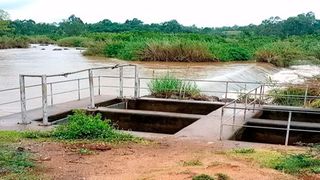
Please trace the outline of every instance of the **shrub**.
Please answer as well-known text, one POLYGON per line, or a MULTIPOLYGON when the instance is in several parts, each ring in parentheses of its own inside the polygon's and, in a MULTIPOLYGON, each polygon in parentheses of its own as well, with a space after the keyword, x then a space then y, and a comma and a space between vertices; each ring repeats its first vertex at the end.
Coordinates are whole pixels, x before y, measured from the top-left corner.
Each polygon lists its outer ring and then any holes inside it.
POLYGON ((313 100, 310 104, 310 107, 315 108, 320 108, 320 99, 315 99, 317 100, 313 100))
POLYGON ((29 47, 29 43, 27 38, 23 37, 11 37, 4 36, 0 37, 0 49, 18 48, 27 48, 29 47))
POLYGON ((299 59, 305 55, 303 50, 297 46, 296 47, 293 43, 286 41, 277 41, 279 42, 270 43, 259 49, 255 52, 255 57, 258 62, 268 62, 280 67, 286 67, 292 64, 294 60, 298 60, 299 59))
POLYGON ((200 94, 200 90, 196 84, 195 83, 187 82, 183 82, 182 80, 178 79, 168 74, 167 75, 153 79, 148 84, 149 90, 151 93, 151 95, 153 95, 157 97, 162 97, 169 98, 174 95, 181 97, 192 97, 196 96, 200 94))
POLYGON ((275 169, 284 171, 286 173, 292 174, 296 174, 302 172, 302 171, 306 171, 314 169, 315 170, 320 167, 320 160, 318 159, 316 159, 309 155, 305 154, 297 154, 293 155, 289 155, 284 157, 275 167, 275 169))
POLYGON ((214 180, 214 178, 208 175, 204 174, 199 174, 201 175, 197 175, 192 178, 192 180, 214 180))
POLYGON ((34 167, 34 163, 31 160, 30 156, 27 152, 15 150, 11 147, 0 145, 0 178, 2 173, 23 173, 27 171, 28 169, 29 168, 34 167))
POLYGON ((84 111, 76 110, 74 114, 68 117, 68 122, 65 124, 59 126, 54 130, 52 135, 60 139, 99 139, 109 141, 127 141, 134 140, 133 136, 128 134, 122 133, 116 130, 111 124, 109 120, 102 121, 100 114, 95 115, 86 115, 84 111))
POLYGON ((103 56, 105 55, 105 51, 106 43, 104 42, 95 42, 97 43, 92 43, 88 45, 87 49, 83 52, 83 55, 88 56, 103 56))
POLYGON ((303 106, 304 104, 304 100, 303 96, 305 95, 305 88, 290 86, 291 87, 281 88, 277 88, 270 91, 269 94, 272 98, 272 103, 280 105, 293 106, 303 106))
POLYGON ((256 151, 252 148, 240 148, 238 149, 234 149, 234 152, 237 153, 246 154, 250 153, 254 153, 256 151))
POLYGON ((249 60, 251 57, 250 53, 245 49, 240 47, 229 47, 225 46, 225 47, 222 51, 223 55, 219 58, 224 61, 242 61, 249 60))
POLYGON ((57 44, 60 46, 71 47, 88 47, 89 44, 92 44, 92 40, 90 38, 75 36, 71 37, 68 37, 58 40, 57 44))
POLYGON ((146 46, 139 54, 139 59, 145 61, 163 61, 186 62, 199 62, 212 61, 216 61, 216 60, 205 45, 199 43, 193 42, 183 42, 183 43, 179 41, 175 42, 163 41, 154 41, 146 44, 146 46))

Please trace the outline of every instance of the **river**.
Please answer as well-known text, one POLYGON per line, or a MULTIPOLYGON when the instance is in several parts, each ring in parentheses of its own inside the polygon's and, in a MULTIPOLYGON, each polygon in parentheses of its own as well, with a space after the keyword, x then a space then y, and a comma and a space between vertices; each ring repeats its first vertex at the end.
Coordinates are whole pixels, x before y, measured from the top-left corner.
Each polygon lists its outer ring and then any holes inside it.
MULTIPOLYGON (((17 87, 19 86, 19 74, 54 74, 79 70, 94 67, 98 67, 119 64, 127 64, 129 63, 139 65, 139 77, 150 77, 168 73, 172 74, 180 78, 213 80, 222 81, 226 80, 235 81, 265 81, 271 77, 275 80, 285 81, 290 80, 294 81, 300 78, 301 75, 307 75, 307 76, 319 74, 320 70, 318 66, 296 66, 290 69, 278 69, 268 64, 252 63, 175 63, 153 62, 137 62, 123 61, 114 59, 93 57, 86 57, 81 54, 82 50, 78 50, 74 48, 61 48, 54 45, 45 46, 35 45, 31 45, 31 47, 26 49, 12 49, 0 50, 0 90, 17 87), (59 48, 61 50, 53 50, 59 48)), ((18 91, 13 94, 0 93, 0 102, 5 102, 10 100, 14 96, 17 100, 19 95, 18 91)), ((18 106, 14 108, 6 106, 6 108, 0 105, 0 115, 16 112, 18 106)), ((94 75, 117 75, 120 73, 116 70, 110 71, 97 71, 94 75)), ((27 85, 40 83, 40 78, 26 78, 27 85)), ((57 97, 56 103, 68 99, 70 95, 64 95, 57 97)), ((134 72, 132 68, 124 71, 124 76, 133 76, 134 72)), ((29 93, 30 98, 40 94, 40 90, 34 90, 29 93)), ((64 85, 56 88, 68 90, 70 85, 64 85)), ((116 84, 113 81, 105 80, 103 84, 116 84)))

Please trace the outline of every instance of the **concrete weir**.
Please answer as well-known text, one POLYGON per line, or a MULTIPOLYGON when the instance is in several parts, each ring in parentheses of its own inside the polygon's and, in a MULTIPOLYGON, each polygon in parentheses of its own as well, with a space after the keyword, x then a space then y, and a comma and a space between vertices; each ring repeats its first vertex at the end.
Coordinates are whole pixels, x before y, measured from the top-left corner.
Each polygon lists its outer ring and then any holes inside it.
MULTIPOLYGON (((100 107, 96 109, 88 109, 87 111, 94 114, 99 112, 105 119, 111 119, 119 128, 124 130, 152 133, 160 133, 178 137, 197 138, 211 140, 219 140, 220 127, 221 107, 226 103, 218 102, 195 101, 185 100, 175 100, 151 98, 141 98, 134 100, 119 100, 119 102, 108 106, 100 107)), ((226 127, 223 135, 226 137, 230 137, 233 135, 233 131, 229 131, 226 127)), ((143 133, 139 133, 140 135, 144 135, 143 133)))

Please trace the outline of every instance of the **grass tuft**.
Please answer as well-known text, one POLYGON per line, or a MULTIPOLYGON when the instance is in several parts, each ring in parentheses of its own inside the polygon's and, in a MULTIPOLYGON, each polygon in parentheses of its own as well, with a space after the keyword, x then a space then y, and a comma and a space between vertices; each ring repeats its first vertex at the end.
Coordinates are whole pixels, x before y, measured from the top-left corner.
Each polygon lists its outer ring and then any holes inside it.
POLYGON ((200 160, 196 159, 197 160, 183 161, 182 165, 185 166, 202 166, 203 164, 200 160))
POLYGON ((214 178, 206 174, 199 174, 201 175, 197 175, 192 178, 192 180, 214 180, 214 178))
POLYGON ((255 151, 255 149, 251 148, 240 148, 232 150, 236 153, 247 154, 256 152, 255 151))

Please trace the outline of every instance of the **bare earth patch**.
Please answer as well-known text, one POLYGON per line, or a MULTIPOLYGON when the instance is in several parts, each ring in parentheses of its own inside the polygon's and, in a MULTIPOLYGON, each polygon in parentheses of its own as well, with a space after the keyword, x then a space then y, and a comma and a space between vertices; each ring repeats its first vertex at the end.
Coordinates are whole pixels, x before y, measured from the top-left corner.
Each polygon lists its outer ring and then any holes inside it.
MULTIPOLYGON (((192 179, 193 176, 200 174, 205 174, 213 176, 218 173, 222 173, 227 175, 232 179, 261 180, 266 179, 296 179, 298 178, 275 170, 261 167, 257 164, 247 160, 230 157, 225 152, 239 145, 238 143, 230 142, 217 142, 211 143, 192 140, 185 140, 169 138, 155 140, 149 144, 126 144, 109 146, 101 144, 97 145, 77 144, 65 144, 57 142, 34 142, 28 143, 27 148, 38 157, 44 176, 49 179, 89 179, 93 180, 102 179, 192 179), (81 154, 78 149, 87 149, 93 152, 89 154, 81 154)), ((261 148, 276 148, 272 146, 254 145, 261 148)), ((277 146, 280 150, 285 147, 277 146)))

